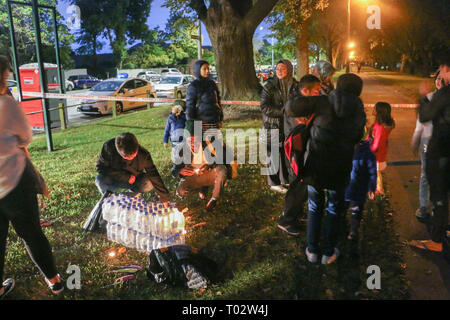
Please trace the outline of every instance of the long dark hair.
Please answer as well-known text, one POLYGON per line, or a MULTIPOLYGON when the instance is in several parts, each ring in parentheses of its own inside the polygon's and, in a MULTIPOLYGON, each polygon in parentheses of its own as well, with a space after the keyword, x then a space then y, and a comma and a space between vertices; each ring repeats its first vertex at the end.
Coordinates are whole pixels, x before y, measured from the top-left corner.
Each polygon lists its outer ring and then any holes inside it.
POLYGON ((392 127, 395 127, 395 122, 391 115, 391 107, 389 103, 383 102, 378 102, 375 104, 376 116, 376 121, 380 124, 392 127))
POLYGON ((4 91, 7 86, 4 79, 4 73, 11 68, 10 67, 10 66, 8 58, 4 56, 0 56, 0 93, 4 91))

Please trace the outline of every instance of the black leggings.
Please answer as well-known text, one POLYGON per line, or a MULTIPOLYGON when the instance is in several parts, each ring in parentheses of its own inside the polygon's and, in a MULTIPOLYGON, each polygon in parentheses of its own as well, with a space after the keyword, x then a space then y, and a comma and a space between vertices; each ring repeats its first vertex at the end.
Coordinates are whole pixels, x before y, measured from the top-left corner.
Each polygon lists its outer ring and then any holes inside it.
POLYGON ((0 200, 0 288, 2 287, 6 246, 9 224, 10 220, 18 236, 22 239, 29 254, 32 260, 46 278, 50 279, 56 276, 57 272, 51 249, 49 242, 43 232, 40 224, 39 211, 36 192, 34 189, 32 169, 28 163, 17 186, 5 197, 0 200))

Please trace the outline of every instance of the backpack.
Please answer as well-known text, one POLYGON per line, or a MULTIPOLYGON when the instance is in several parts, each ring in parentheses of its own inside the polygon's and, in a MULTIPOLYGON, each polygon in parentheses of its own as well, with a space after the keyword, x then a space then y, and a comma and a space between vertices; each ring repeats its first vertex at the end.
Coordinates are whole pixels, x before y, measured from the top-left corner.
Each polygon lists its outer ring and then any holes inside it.
POLYGON ((214 281, 218 270, 217 265, 214 261, 200 254, 193 253, 190 247, 185 245, 176 245, 170 247, 152 250, 149 256, 149 264, 147 268, 147 277, 153 280, 157 283, 163 283, 175 286, 184 286, 193 289, 206 288, 209 281, 214 281))
POLYGON ((295 177, 300 177, 302 170, 304 162, 304 156, 306 149, 306 145, 309 138, 309 130, 310 124, 314 118, 314 113, 308 120, 306 124, 300 124, 293 128, 286 138, 284 142, 284 148, 285 154, 290 166, 290 170, 295 177))

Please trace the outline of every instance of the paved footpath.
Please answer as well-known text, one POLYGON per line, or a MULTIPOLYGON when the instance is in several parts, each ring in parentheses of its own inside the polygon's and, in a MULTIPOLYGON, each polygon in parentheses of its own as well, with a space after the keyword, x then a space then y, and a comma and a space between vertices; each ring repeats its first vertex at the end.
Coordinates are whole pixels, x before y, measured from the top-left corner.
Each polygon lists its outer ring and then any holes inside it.
MULTIPOLYGON (((396 123, 396 128, 391 132, 389 142, 388 166, 385 172, 385 180, 387 195, 393 209, 394 222, 401 241, 407 241, 415 239, 429 239, 428 234, 424 225, 417 221, 414 214, 419 205, 419 199, 418 195, 420 175, 420 165, 419 158, 413 156, 410 147, 410 141, 415 127, 416 115, 415 110, 399 109, 394 109, 392 113, 396 123)), ((406 267, 406 276, 409 282, 411 290, 411 299, 437 299, 450 300, 450 266, 439 254, 432 252, 427 252, 404 245, 404 256, 406 267)), ((362 96, 364 103, 374 103, 378 101, 386 101, 392 103, 416 103, 411 94, 411 86, 386 85, 384 81, 379 81, 376 73, 370 71, 359 75, 363 78, 365 88, 362 96)), ((395 73, 390 73, 389 77, 395 77, 395 73)), ((404 76, 398 74, 399 79, 404 76)))

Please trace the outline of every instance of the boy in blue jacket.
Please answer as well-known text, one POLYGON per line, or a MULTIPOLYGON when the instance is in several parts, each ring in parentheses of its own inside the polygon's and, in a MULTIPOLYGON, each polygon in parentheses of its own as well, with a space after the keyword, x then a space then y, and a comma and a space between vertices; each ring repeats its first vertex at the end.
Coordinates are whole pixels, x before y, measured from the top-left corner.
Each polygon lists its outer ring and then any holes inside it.
POLYGON ((349 202, 349 209, 351 213, 351 228, 348 237, 349 240, 357 240, 359 234, 358 232, 362 214, 367 197, 372 200, 373 200, 377 184, 377 165, 376 158, 370 148, 370 141, 363 138, 361 142, 356 146, 353 158, 350 182, 346 190, 345 196, 345 200, 349 202))
MULTIPOLYGON (((168 148, 169 137, 172 145, 172 153, 174 153, 174 148, 179 145, 183 142, 183 130, 185 127, 186 120, 186 116, 181 105, 177 104, 172 107, 172 112, 169 116, 167 120, 163 138, 164 148, 168 148)), ((177 165, 173 164, 172 171, 172 176, 176 171, 176 166, 177 165)))

